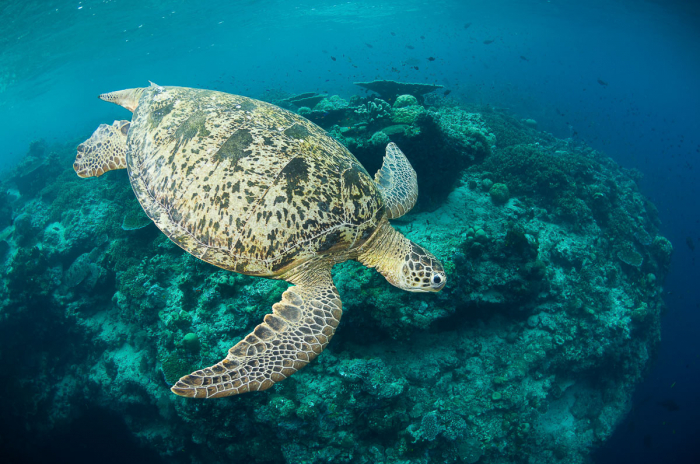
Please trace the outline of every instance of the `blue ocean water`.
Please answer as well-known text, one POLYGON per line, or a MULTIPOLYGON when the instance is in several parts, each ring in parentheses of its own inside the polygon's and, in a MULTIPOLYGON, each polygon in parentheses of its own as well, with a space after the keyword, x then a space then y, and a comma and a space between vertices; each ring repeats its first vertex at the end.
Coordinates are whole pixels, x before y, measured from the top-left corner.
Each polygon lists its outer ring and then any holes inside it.
POLYGON ((673 263, 665 284, 667 311, 662 320, 662 343, 645 380, 637 389, 632 410, 606 445, 594 454, 594 462, 698 462, 700 359, 700 289, 696 254, 700 252, 700 205, 697 201, 700 162, 700 55, 696 52, 700 34, 700 9, 695 2, 651 1, 529 1, 263 1, 218 2, 107 0, 2 2, 0 10, 0 170, 10 170, 22 159, 31 141, 41 137, 51 143, 80 143, 101 123, 130 117, 126 110, 96 100, 104 92, 147 85, 149 80, 158 84, 207 88, 261 99, 277 89, 292 93, 312 91, 349 97, 358 92, 354 82, 387 79, 443 85, 457 101, 503 108, 521 117, 536 119, 539 128, 557 137, 581 140, 625 166, 642 171, 641 190, 658 207, 662 232, 674 245, 673 263))

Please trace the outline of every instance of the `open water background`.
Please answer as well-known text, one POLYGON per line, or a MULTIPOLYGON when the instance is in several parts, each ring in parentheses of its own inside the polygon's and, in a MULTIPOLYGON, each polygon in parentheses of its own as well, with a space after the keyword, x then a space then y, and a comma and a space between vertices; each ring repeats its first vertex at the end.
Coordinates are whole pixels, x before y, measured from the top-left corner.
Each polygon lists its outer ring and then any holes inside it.
MULTIPOLYGON (((700 277, 695 257, 700 251, 700 205, 698 192, 700 159, 700 9, 694 1, 511 0, 468 1, 251 1, 208 2, 139 0, 69 1, 5 1, 0 4, 0 171, 11 169, 24 154, 30 141, 41 137, 50 142, 79 142, 88 137, 97 125, 129 117, 126 110, 96 100, 102 92, 147 85, 148 79, 159 84, 209 88, 260 98, 274 88, 290 92, 322 91, 347 97, 359 91, 352 83, 380 78, 443 84, 458 99, 509 108, 521 117, 537 119, 539 127, 559 137, 579 137, 625 166, 643 172, 642 189, 658 207, 663 224, 661 232, 674 243, 673 267, 666 283, 668 311, 663 320, 663 343, 653 368, 635 396, 635 407, 607 446, 595 456, 597 462, 699 462, 700 384, 700 277), (672 412, 658 403, 672 399, 680 408, 672 412), (693 252, 687 244, 688 238, 698 248, 693 252)), ((88 437, 101 427, 99 416, 67 433, 88 437)), ((122 439, 105 418, 103 435, 122 439)))

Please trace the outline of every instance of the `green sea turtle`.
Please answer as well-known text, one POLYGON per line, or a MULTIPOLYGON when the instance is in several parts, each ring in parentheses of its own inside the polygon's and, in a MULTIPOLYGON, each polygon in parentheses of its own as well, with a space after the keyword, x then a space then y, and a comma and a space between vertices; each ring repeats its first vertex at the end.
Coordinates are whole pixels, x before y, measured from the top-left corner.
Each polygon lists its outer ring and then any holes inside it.
POLYGON ((265 102, 220 92, 178 87, 152 86, 102 94, 100 98, 120 105, 133 112, 132 120, 101 125, 88 140, 79 146, 74 168, 80 177, 99 176, 110 170, 126 168, 134 191, 145 212, 174 243, 201 260, 238 273, 284 280, 293 284, 254 331, 230 349, 225 360, 181 378, 170 390, 181 396, 204 398, 220 397, 269 388, 309 363, 322 352, 337 328, 343 308, 330 271, 335 264, 353 259, 379 271, 391 284, 411 292, 441 291, 447 279, 439 259, 392 228, 388 220, 402 216, 414 206, 418 193, 416 175, 408 160, 393 142, 388 145, 382 167, 373 180, 356 158, 343 146, 305 118, 265 102))

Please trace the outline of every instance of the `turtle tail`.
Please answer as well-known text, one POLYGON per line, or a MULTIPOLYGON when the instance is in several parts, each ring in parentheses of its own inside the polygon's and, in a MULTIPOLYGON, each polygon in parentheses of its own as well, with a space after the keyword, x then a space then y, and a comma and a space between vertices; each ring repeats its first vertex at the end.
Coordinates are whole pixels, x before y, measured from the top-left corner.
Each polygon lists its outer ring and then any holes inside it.
POLYGON ((127 109, 133 113, 138 105, 139 100, 145 89, 146 88, 136 88, 132 89, 127 89, 98 95, 100 99, 106 101, 114 103, 127 109))

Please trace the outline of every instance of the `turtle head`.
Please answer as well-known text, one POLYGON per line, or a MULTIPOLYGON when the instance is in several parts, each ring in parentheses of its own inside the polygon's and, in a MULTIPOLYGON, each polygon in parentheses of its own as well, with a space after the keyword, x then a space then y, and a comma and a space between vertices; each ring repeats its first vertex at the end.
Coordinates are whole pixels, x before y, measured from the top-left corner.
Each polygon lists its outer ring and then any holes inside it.
POLYGON ((357 258, 361 262, 368 267, 375 268, 384 276, 389 283, 403 290, 413 292, 439 292, 445 285, 447 280, 443 265, 433 254, 408 239, 385 221, 378 229, 370 240, 364 245, 357 258))
POLYGON ((127 89, 103 94, 99 95, 99 98, 105 101, 111 102, 121 106, 127 109, 133 113, 138 105, 139 100, 146 88, 134 88, 132 89, 127 89))
POLYGON ((395 275, 396 282, 391 282, 396 286, 404 290, 414 292, 438 292, 446 285, 446 275, 442 264, 434 255, 415 243, 406 239, 409 245, 408 250, 403 257, 403 262, 399 263, 399 268, 395 275))

